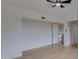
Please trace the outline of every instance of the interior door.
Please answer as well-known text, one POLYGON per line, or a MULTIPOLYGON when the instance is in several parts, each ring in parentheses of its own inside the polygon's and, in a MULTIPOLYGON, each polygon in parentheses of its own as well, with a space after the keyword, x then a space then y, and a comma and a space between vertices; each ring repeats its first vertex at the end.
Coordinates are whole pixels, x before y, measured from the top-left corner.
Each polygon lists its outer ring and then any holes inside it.
POLYGON ((78 24, 79 23, 75 22, 74 27, 74 43, 77 44, 78 42, 78 24))
POLYGON ((75 21, 71 23, 71 44, 77 44, 78 42, 78 23, 79 22, 75 21))
POLYGON ((53 24, 53 44, 59 43, 58 42, 58 32, 59 28, 58 30, 58 24, 53 24))

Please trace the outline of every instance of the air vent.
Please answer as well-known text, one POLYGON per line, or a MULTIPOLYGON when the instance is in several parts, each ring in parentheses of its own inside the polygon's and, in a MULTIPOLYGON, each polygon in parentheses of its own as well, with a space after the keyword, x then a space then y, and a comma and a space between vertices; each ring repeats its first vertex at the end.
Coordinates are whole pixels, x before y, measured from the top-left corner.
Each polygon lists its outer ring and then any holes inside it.
POLYGON ((42 16, 41 19, 45 19, 47 18, 42 16))

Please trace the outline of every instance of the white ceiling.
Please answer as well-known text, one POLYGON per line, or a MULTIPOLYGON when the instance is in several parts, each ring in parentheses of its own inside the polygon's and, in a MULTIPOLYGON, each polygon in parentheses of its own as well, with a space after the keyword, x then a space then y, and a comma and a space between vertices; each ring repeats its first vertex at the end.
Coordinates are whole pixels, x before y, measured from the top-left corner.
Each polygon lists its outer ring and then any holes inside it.
POLYGON ((54 5, 50 3, 45 0, 2 0, 2 2, 3 2, 10 5, 20 8, 24 8, 26 10, 34 11, 35 12, 47 14, 52 16, 53 17, 54 17, 67 20, 72 21, 73 20, 77 20, 78 18, 77 19, 78 15, 78 0, 72 0, 70 4, 65 4, 64 6, 66 7, 64 8, 57 7, 53 8, 52 9, 51 5, 54 5))

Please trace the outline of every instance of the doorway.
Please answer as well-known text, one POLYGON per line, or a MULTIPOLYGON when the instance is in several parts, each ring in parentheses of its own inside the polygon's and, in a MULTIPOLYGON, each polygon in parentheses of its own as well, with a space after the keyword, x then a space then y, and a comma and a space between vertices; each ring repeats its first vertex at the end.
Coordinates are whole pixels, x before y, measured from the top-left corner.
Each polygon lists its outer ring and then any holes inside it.
POLYGON ((59 24, 59 46, 63 46, 64 44, 64 24, 59 24))
POLYGON ((58 46, 63 46, 64 44, 64 24, 59 24, 55 23, 57 24, 51 24, 53 25, 52 28, 52 44, 54 44, 58 46))

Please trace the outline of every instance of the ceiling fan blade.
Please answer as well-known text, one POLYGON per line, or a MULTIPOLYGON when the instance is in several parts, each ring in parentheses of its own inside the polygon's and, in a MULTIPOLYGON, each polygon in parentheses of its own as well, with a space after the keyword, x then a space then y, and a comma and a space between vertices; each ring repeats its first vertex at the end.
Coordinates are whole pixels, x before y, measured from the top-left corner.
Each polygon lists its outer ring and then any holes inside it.
POLYGON ((63 1, 60 3, 71 3, 72 0, 68 0, 67 1, 63 1))
POLYGON ((53 7, 57 6, 55 5, 53 6, 51 7, 53 7))
POLYGON ((50 0, 46 0, 47 2, 56 3, 56 2, 50 0))
POLYGON ((62 5, 59 6, 62 8, 64 8, 64 6, 62 5))
POLYGON ((58 0, 55 1, 58 2, 58 0))
POLYGON ((60 0, 56 0, 57 3, 60 3, 62 1, 60 0))

